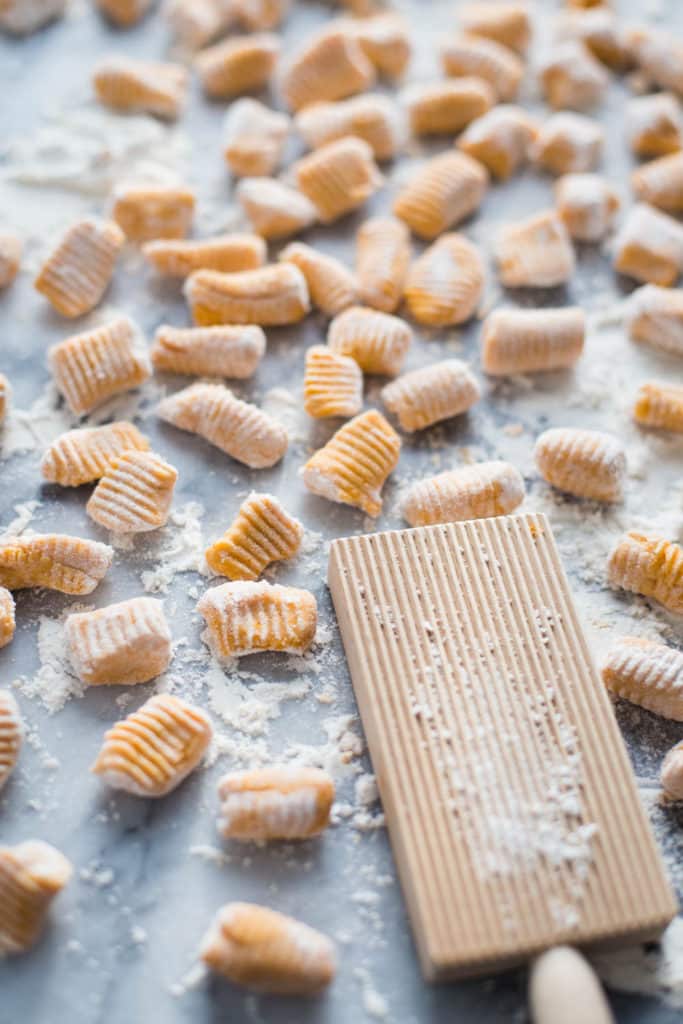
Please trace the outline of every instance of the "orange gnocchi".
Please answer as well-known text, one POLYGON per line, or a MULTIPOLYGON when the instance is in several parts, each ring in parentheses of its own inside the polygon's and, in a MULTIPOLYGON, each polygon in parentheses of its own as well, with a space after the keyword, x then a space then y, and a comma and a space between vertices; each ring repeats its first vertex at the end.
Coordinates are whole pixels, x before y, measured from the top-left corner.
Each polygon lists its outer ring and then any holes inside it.
POLYGON ((412 342, 413 334, 408 324, 398 317, 362 307, 351 307, 335 318, 330 325, 327 338, 328 347, 336 354, 351 357, 364 372, 392 376, 399 372, 412 342))
POLYGON ((5 785, 14 769, 19 756, 23 738, 23 724, 16 701, 9 691, 0 689, 0 791, 5 785))
POLYGON ((357 362, 352 358, 334 352, 326 345, 317 345, 307 350, 304 377, 304 411, 313 418, 341 417, 353 417, 361 411, 363 402, 363 374, 357 362))
POLYGON ((0 846, 0 955, 14 955, 28 952, 37 942, 44 929, 50 904, 69 881, 73 870, 71 864, 57 849, 42 841, 32 840, 12 846, 0 846))
POLYGON ((231 104, 225 118, 224 129, 223 156, 234 175, 240 176, 265 177, 272 175, 281 162, 290 130, 290 118, 285 114, 272 110, 259 101, 249 97, 244 97, 231 104))
POLYGON ((164 614, 162 601, 147 597, 138 597, 91 611, 69 615, 65 624, 66 644, 71 663, 79 678, 89 686, 112 685, 133 685, 149 681, 164 672, 170 663, 172 654, 171 633, 164 614))
POLYGON ((526 220, 508 225, 500 231, 495 244, 495 256, 501 281, 508 288, 530 287, 535 288, 550 288, 566 283, 574 273, 575 265, 574 251, 565 224, 553 209, 536 214, 526 220))
POLYGON ((604 68, 587 47, 578 39, 568 39, 553 46, 551 55, 543 64, 540 73, 540 82, 545 97, 550 106, 556 109, 584 110, 594 106, 604 97, 609 81, 608 75, 604 68))
POLYGON ((113 189, 111 215, 129 241, 136 242, 146 242, 161 238, 166 239, 185 238, 192 225, 195 208, 195 197, 192 191, 181 186, 171 185, 131 185, 123 184, 113 189))
POLYGON ((145 243, 142 248, 144 257, 159 274, 184 279, 197 270, 204 269, 227 273, 256 269, 264 265, 267 257, 267 248, 264 239, 255 234, 235 233, 203 239, 159 239, 145 243))
POLYGON ((125 241, 124 235, 116 223, 91 219, 77 223, 69 229, 43 265, 34 283, 36 290, 45 296, 54 308, 64 316, 71 318, 83 315, 96 307, 110 283, 118 255, 125 241))
POLYGON ((665 211, 675 213, 683 212, 683 153, 678 152, 663 156, 636 169, 630 177, 633 191, 638 200, 665 211))
POLYGON ((675 355, 683 356, 683 290, 653 285, 644 285, 633 292, 628 300, 625 320, 630 339, 652 346, 656 349, 675 355))
POLYGON ((6 539, 0 543, 0 586, 13 590, 35 587, 55 590, 65 594, 80 595, 90 594, 104 577, 113 560, 113 549, 105 544, 66 535, 52 534, 36 535, 6 539))
POLYGON ((310 297, 313 305, 326 315, 332 317, 355 303, 357 296, 357 283, 354 274, 342 263, 337 259, 300 242, 292 242, 279 255, 279 260, 292 263, 300 269, 306 280, 310 297))
POLYGON ((177 374, 212 377, 225 377, 239 379, 246 379, 254 374, 266 351, 266 339, 263 330, 256 325, 232 326, 227 325, 193 328, 176 328, 163 324, 157 331, 150 353, 154 369, 177 374))
POLYGON ((228 773, 219 780, 218 789, 220 804, 219 831, 226 838, 248 841, 306 839, 319 834, 327 827, 335 792, 334 783, 327 772, 315 768, 301 767, 275 767, 266 769, 228 773))
POLYGON ((68 431, 58 437, 46 450, 41 463, 41 471, 44 479, 62 486, 77 487, 97 480, 103 475, 111 460, 128 450, 147 451, 150 443, 131 422, 120 421, 101 426, 68 431))
POLYGON ((270 178, 243 178, 237 186, 236 195, 239 202, 254 231, 266 240, 284 238, 303 231, 314 224, 317 218, 317 210, 311 201, 299 191, 276 179, 270 178))
POLYGON ((376 77, 375 69, 363 51, 357 39, 347 31, 331 29, 317 34, 298 51, 286 69, 281 82, 281 91, 288 106, 297 111, 313 103, 340 100, 368 89, 374 84, 376 77))
POLYGON ((270 563, 290 559, 299 551, 304 532, 302 524, 286 512, 278 500, 273 495, 252 493, 240 507, 237 517, 222 538, 212 544, 206 551, 206 561, 212 571, 233 580, 257 580, 270 563))
POLYGON ((15 603, 11 592, 4 586, 0 588, 0 648, 7 646, 14 637, 16 625, 15 618, 15 603))
POLYGON ((633 637, 622 637, 609 651, 602 667, 602 677, 606 687, 617 696, 645 708, 654 713, 676 721, 683 721, 683 654, 679 651, 658 643, 633 637))
POLYGON ((506 180, 529 159, 531 148, 538 135, 538 128, 535 122, 523 108, 507 104, 497 106, 470 123, 457 142, 458 148, 472 158, 484 165, 490 174, 502 180, 506 180))
POLYGON ((306 590, 260 582, 238 580, 226 583, 206 591, 197 604, 197 609, 206 621, 207 628, 203 638, 217 658, 225 660, 245 656, 260 651, 299 653, 306 651, 314 640, 317 624, 317 607, 314 595, 306 590))
POLYGON ((501 309, 490 313, 484 324, 482 343, 482 363, 486 374, 500 376, 565 369, 572 368, 583 352, 585 337, 585 315, 578 306, 558 309, 501 309))
POLYGON ((264 88, 272 77, 280 51, 280 42, 277 36, 264 33, 240 37, 232 37, 200 52, 194 62, 203 90, 208 97, 215 99, 226 99, 264 88))
POLYGON ((677 152, 683 148, 683 125, 679 102, 672 93, 655 93, 654 94, 637 97, 630 101, 627 107, 625 119, 630 147, 634 154, 641 157, 657 157, 677 152))
POLYGON ((149 451, 127 450, 111 460, 86 505, 86 513, 99 525, 117 533, 133 533, 146 532, 157 529, 167 523, 177 476, 177 470, 156 454, 149 451))
POLYGON ((523 4, 504 2, 497 0, 480 0, 476 3, 468 3, 458 10, 458 17, 463 30, 469 34, 491 39, 520 54, 524 54, 529 44, 531 36, 531 26, 528 8, 523 4))
POLYGON ((456 151, 450 151, 433 157, 425 163, 399 193, 393 205, 393 213, 408 225, 414 233, 427 240, 433 239, 472 214, 479 208, 488 188, 488 173, 482 164, 463 153, 456 151))
POLYGON ((608 582, 615 589, 622 589, 651 598, 673 613, 683 614, 683 549, 678 545, 660 536, 645 534, 638 531, 631 531, 622 536, 610 556, 608 564, 608 582))
POLYGON ((0 231, 0 288, 5 288, 13 282, 19 272, 23 247, 21 240, 15 233, 7 231, 0 231))
POLYGON ((147 113, 169 119, 176 119, 182 111, 185 102, 188 83, 187 71, 179 64, 145 61, 117 55, 106 58, 98 64, 93 75, 93 84, 96 96, 102 104, 119 112, 134 113, 147 113))
POLYGON ((356 238, 357 251, 356 274, 359 298, 365 305, 386 313, 393 313, 400 304, 411 258, 410 236, 406 225, 400 220, 390 217, 374 217, 364 222, 359 229, 356 238))
POLYGON ((298 161, 293 169, 299 188, 313 204, 322 223, 328 224, 363 205, 383 183, 383 178, 374 160, 372 148, 362 138, 346 137, 326 144, 298 161))
POLYGON ((621 500, 627 465, 624 447, 615 436, 600 431, 566 427, 548 429, 537 438, 534 453, 536 464, 542 477, 555 488, 578 497, 604 502, 615 502, 621 500))
POLYGON ((638 392, 633 412, 634 418, 639 425, 683 434, 683 389, 680 385, 651 382, 642 385, 638 392))
POLYGON ((98 8, 111 22, 122 28, 128 28, 139 22, 150 9, 152 0, 95 0, 98 8))
POLYGON ((461 234, 449 233, 442 236, 419 256, 410 267, 404 291, 405 300, 411 314, 419 323, 437 327, 455 325, 465 322, 475 313, 482 297, 485 279, 484 263, 477 247, 461 234))
POLYGON ((403 147, 407 135, 403 113, 392 98, 378 93, 369 93, 341 101, 311 103, 298 112, 295 119, 296 128, 309 148, 318 149, 326 144, 350 135, 361 139, 369 144, 376 160, 388 160, 397 155, 403 147))
POLYGON ((207 270, 196 271, 187 279, 185 292, 195 323, 201 326, 225 324, 255 324, 261 326, 279 326, 298 322, 310 311, 310 301, 305 276, 292 263, 281 263, 276 265, 268 265, 256 270, 225 274, 207 270))
POLYGON ((564 111, 553 115, 542 125, 532 149, 532 155, 536 165, 554 175, 586 172, 594 169, 599 162, 602 154, 604 138, 601 126, 594 120, 583 115, 569 111, 564 111))
POLYGON ((596 242, 602 239, 608 232, 620 207, 620 200, 616 191, 604 178, 594 174, 569 174, 560 178, 555 187, 555 196, 558 212, 572 239, 587 242, 596 242))
POLYGON ((412 131, 415 135, 456 134, 476 118, 480 117, 493 107, 496 99, 493 89, 485 80, 473 77, 459 77, 454 79, 429 83, 420 83, 409 86, 401 94, 401 100, 407 111, 412 131))
POLYGON ((501 461, 491 461, 465 466, 444 472, 415 484, 409 489, 402 502, 401 511, 404 519, 413 527, 469 520, 509 514, 523 502, 525 494, 523 478, 517 469, 509 463, 501 461))
POLYGON ((402 428, 410 432, 424 428, 467 411, 478 401, 481 395, 479 385, 465 363, 455 358, 420 368, 403 375, 383 388, 381 394, 382 401, 390 412, 397 417, 402 428))
POLYGON ((483 79, 489 83, 495 91, 498 101, 507 102, 516 96, 523 77, 524 66, 518 55, 512 50, 493 39, 466 33, 457 36, 447 42, 441 49, 441 58, 443 69, 447 75, 456 77, 471 76, 483 79))
POLYGON ((683 269, 683 226, 674 218, 647 205, 639 203, 631 209, 614 242, 614 268, 621 273, 640 281, 667 287, 674 284, 683 269))

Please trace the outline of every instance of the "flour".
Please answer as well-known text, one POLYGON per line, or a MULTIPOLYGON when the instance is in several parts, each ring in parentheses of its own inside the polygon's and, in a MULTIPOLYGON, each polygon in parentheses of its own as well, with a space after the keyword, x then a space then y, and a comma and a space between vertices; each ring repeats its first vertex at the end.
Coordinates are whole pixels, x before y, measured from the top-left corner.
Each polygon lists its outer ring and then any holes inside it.
POLYGON ((151 593, 167 593, 176 575, 190 572, 208 574, 205 564, 201 520, 204 514, 204 508, 199 502, 191 501, 180 508, 172 511, 167 524, 159 533, 160 549, 157 553, 160 560, 154 569, 144 571, 141 575, 141 580, 144 590, 151 593))
POLYGON ((31 500, 26 502, 17 504, 13 507, 16 515, 2 532, 0 536, 0 541, 5 539, 17 537, 26 533, 35 513, 40 506, 40 502, 36 500, 31 500))
POLYGON ((84 684, 73 674, 66 647, 64 621, 70 613, 93 610, 91 605, 73 605, 58 619, 52 619, 46 616, 40 616, 37 643, 40 664, 40 668, 34 676, 28 679, 21 677, 13 681, 12 685, 27 698, 39 700, 51 715, 60 711, 72 697, 81 697, 85 690, 84 684))
POLYGON ((671 1007, 683 1010, 683 918, 677 917, 666 931, 657 947, 639 946, 591 957, 592 963, 605 983, 616 990, 624 991, 657 997, 671 1007))
POLYGON ((250 680, 260 680, 255 674, 236 671, 226 673, 218 662, 213 658, 204 679, 209 692, 209 706, 212 712, 233 728, 249 736, 265 736, 268 732, 269 722, 280 715, 281 702, 302 699, 311 691, 311 682, 305 679, 298 679, 290 683, 257 681, 249 685, 250 680))
POLYGON ((354 968, 352 974, 361 986, 362 994, 363 1008, 367 1016, 375 1020, 387 1020, 389 1016, 389 1007, 387 1001, 384 996, 375 989, 369 971, 364 968, 354 968))
POLYGON ((2 458, 6 459, 18 453, 41 452, 61 434, 74 426, 77 421, 64 407, 54 384, 50 383, 43 392, 37 397, 28 410, 10 409, 9 415, 0 438, 0 451, 2 458))

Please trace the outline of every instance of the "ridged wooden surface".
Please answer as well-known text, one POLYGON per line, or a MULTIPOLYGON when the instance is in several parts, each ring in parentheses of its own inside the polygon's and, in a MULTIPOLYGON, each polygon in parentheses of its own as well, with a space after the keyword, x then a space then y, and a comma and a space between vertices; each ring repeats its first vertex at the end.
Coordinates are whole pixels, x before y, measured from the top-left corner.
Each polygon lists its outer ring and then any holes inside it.
POLYGON ((334 540, 330 553, 329 582, 425 977, 432 980, 482 973, 520 962, 544 948, 561 943, 592 947, 623 944, 655 937, 677 911, 607 697, 591 660, 548 523, 542 515, 527 515, 474 521, 334 540))

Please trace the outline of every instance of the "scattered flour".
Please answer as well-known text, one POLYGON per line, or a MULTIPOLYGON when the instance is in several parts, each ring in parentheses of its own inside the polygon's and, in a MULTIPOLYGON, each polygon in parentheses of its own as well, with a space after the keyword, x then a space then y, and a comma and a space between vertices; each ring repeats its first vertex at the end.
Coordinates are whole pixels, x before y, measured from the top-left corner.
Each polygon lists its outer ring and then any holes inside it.
POLYGON ((141 576, 142 585, 146 592, 157 593, 167 593, 176 574, 192 572, 206 574, 202 536, 201 520, 205 509, 200 503, 191 501, 179 509, 172 511, 167 525, 159 533, 161 540, 161 547, 158 553, 159 561, 154 569, 144 571, 141 576))
POLYGON ((17 537, 26 533, 36 511, 40 507, 40 503, 36 500, 31 500, 26 502, 17 504, 13 507, 16 515, 10 522, 0 536, 0 540, 17 537))
POLYGON ((673 1008, 683 1009, 683 917, 677 917, 669 927, 656 947, 640 946, 591 957, 592 963, 605 983, 616 990, 624 991, 657 997, 673 1008))
POLYGON ((369 972, 366 968, 358 967, 353 969, 353 975, 360 985, 362 993, 363 1008, 367 1016, 376 1020, 387 1020, 389 1017, 389 1007, 387 1001, 384 996, 375 989, 369 972))
POLYGON ((86 605, 71 605, 58 620, 44 616, 40 617, 37 643, 40 662, 40 668, 32 678, 21 677, 13 681, 12 685, 22 694, 31 699, 39 699, 51 715, 60 711, 71 697, 81 697, 85 689, 84 685, 73 673, 66 649, 64 623, 67 616, 73 612, 91 610, 92 606, 86 605))

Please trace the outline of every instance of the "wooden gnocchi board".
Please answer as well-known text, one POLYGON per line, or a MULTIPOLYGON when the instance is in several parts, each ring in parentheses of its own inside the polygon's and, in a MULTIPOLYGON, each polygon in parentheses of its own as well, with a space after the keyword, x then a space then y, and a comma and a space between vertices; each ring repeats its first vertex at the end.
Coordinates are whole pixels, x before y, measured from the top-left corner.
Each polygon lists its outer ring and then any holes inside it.
POLYGON ((656 939, 677 910, 605 689, 592 662, 548 522, 542 515, 523 515, 337 539, 331 546, 328 579, 424 974, 429 981, 468 976, 518 964, 543 949, 563 942, 594 949, 656 939))

